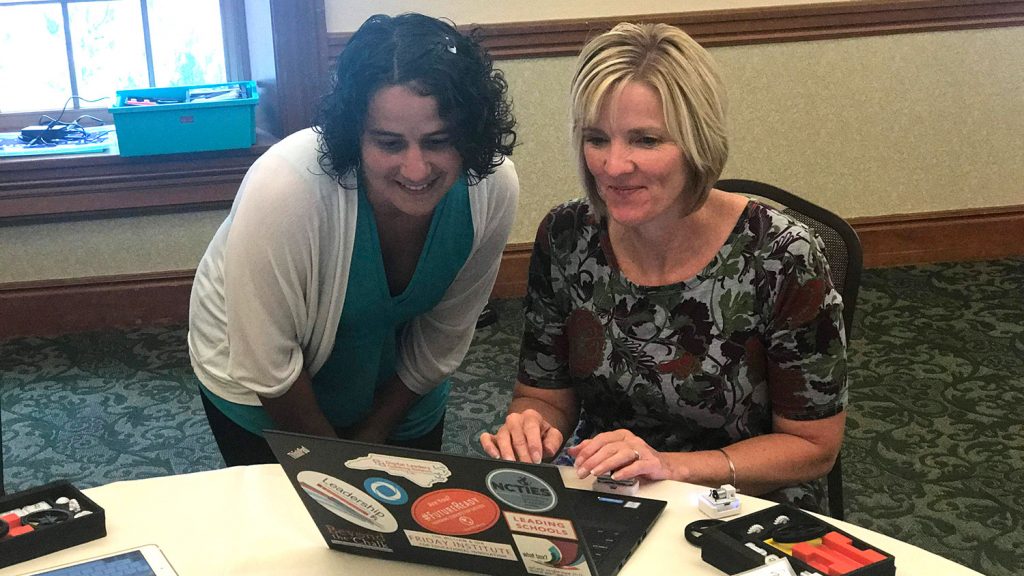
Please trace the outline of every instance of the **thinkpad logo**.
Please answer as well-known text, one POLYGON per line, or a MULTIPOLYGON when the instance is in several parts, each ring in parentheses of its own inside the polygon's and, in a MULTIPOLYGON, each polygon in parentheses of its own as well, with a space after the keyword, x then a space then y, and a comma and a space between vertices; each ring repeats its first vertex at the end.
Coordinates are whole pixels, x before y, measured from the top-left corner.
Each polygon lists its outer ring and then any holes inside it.
POLYGON ((288 455, 294 459, 297 459, 305 455, 310 453, 310 450, 303 446, 297 448, 288 452, 288 455))

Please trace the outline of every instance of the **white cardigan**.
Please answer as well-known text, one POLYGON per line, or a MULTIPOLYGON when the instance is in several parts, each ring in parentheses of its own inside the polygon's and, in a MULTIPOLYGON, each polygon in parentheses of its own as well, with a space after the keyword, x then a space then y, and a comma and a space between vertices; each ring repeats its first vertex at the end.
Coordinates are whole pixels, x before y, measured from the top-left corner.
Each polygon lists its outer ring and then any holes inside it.
MULTIPOLYGON (((188 340, 190 358, 196 375, 206 388, 227 401, 248 405, 260 405, 258 395, 276 397, 286 392, 304 368, 313 376, 331 355, 344 303, 355 235, 358 204, 354 176, 347 176, 344 189, 318 165, 318 135, 308 128, 286 138, 264 153, 247 172, 228 216, 214 236, 198 268, 191 295, 188 340)), ((458 368, 470 344, 478 317, 489 297, 514 218, 520 185, 512 161, 506 159, 491 176, 468 189, 475 235, 470 256, 440 302, 432 310, 409 323, 401 336, 397 374, 412 391, 424 395, 458 368)))

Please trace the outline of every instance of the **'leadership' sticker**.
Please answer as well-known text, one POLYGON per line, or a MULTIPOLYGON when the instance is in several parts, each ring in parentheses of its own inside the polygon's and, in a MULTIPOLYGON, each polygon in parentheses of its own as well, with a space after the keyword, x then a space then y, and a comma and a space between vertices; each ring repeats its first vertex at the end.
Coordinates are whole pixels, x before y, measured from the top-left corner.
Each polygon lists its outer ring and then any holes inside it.
POLYGON ((326 509, 343 519, 359 526, 382 533, 391 533, 396 531, 398 527, 397 521, 393 515, 378 502, 361 490, 341 480, 325 474, 313 471, 301 471, 296 478, 306 494, 326 509))

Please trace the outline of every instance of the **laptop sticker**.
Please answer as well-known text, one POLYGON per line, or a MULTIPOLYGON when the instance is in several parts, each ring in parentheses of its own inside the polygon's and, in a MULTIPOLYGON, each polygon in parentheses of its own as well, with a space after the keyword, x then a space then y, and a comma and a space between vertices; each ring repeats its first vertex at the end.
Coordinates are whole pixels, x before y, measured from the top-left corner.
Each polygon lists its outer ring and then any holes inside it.
POLYGON ((504 512, 504 516, 510 530, 516 532, 538 535, 571 540, 578 540, 575 529, 571 521, 563 519, 515 512, 504 512))
POLYGON ((469 539, 465 538, 420 532, 409 530, 404 531, 411 545, 418 547, 473 555, 515 561, 517 557, 512 547, 507 544, 469 539))
POLYGON ((331 543, 349 547, 388 552, 393 552, 392 548, 387 544, 386 537, 379 533, 369 532, 338 527, 328 523, 325 525, 331 543))
POLYGON ((361 490, 341 480, 325 474, 313 471, 300 471, 296 479, 306 494, 330 512, 351 523, 376 532, 391 533, 397 531, 398 523, 394 516, 379 503, 361 490))
POLYGON ((464 489, 442 489, 425 494, 416 500, 411 507, 411 515, 420 526, 429 531, 441 534, 459 536, 483 532, 495 524, 499 518, 500 512, 498 504, 482 493, 464 489))
POLYGON ((346 461, 344 466, 357 470, 375 470, 384 472, 393 476, 405 478, 424 488, 429 488, 435 484, 447 482, 452 473, 447 466, 439 462, 371 453, 365 456, 346 461))
POLYGON ((513 534, 514 541, 522 557, 524 566, 529 574, 536 574, 546 576, 589 576, 591 573, 582 549, 578 542, 548 538, 543 538, 517 534, 513 534))
POLYGON ((379 501, 386 504, 399 505, 406 503, 408 500, 408 496, 405 490, 393 481, 387 479, 376 477, 369 477, 363 482, 363 488, 379 501))
POLYGON ((529 472, 513 469, 498 469, 489 473, 486 478, 486 485, 489 491, 500 501, 517 509, 529 512, 545 512, 555 507, 557 500, 554 490, 543 480, 529 472))

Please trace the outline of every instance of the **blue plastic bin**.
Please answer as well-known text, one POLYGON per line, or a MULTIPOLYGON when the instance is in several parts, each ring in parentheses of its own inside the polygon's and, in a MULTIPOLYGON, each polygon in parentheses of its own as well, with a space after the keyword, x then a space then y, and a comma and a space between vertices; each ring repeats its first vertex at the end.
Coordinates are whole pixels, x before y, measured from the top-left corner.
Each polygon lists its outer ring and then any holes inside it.
POLYGON ((121 156, 135 156, 246 148, 256 144, 255 107, 258 102, 257 86, 254 80, 213 84, 122 90, 116 91, 116 104, 109 108, 114 120, 121 156), (223 86, 242 86, 247 97, 237 99, 185 102, 190 90, 220 87, 223 86), (156 103, 152 105, 125 105, 129 99, 146 100, 153 102, 177 101, 181 103, 156 103))

